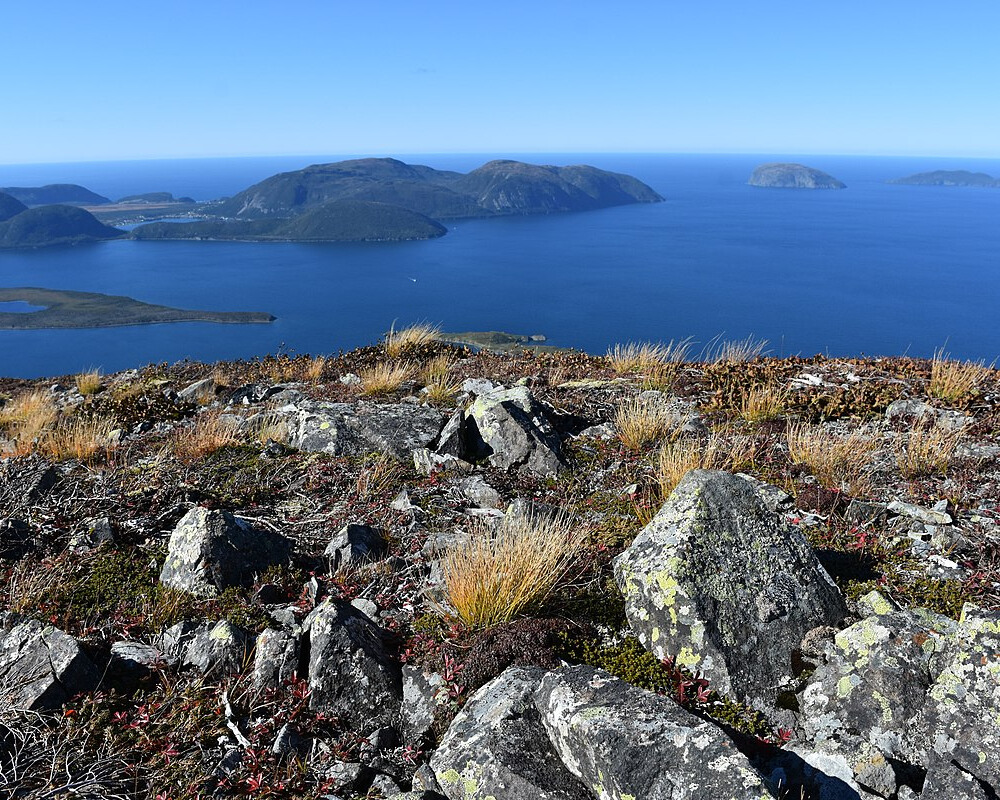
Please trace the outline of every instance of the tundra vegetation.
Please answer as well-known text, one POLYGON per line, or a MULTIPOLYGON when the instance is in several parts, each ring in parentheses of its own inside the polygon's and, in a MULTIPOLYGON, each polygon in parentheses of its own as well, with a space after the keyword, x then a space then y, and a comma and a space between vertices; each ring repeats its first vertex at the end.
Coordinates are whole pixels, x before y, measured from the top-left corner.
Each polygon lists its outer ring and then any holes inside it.
MULTIPOLYGON (((247 797, 389 797, 480 796, 463 773, 428 767, 469 698, 503 674, 589 664, 674 704, 731 739, 748 760, 775 759, 800 736, 789 723, 795 692, 765 708, 719 689, 680 652, 657 655, 630 625, 612 561, 626 551, 692 468, 744 473, 769 488, 776 513, 808 542, 859 619, 872 589, 900 609, 922 608, 956 621, 970 602, 985 613, 1000 610, 1000 375, 994 368, 935 358, 768 358, 761 342, 720 343, 696 358, 690 342, 624 345, 601 357, 577 352, 477 351, 443 342, 433 325, 390 331, 382 342, 341 355, 270 356, 240 362, 158 364, 106 376, 95 372, 34 381, 0 377, 0 694, 0 796, 144 798, 247 797), (74 641, 94 674, 54 702, 14 703, 3 670, 12 668, 5 638, 36 623, 74 641), (499 436, 558 451, 552 459, 506 463, 496 444, 499 436), (211 522, 198 567, 184 577, 196 515, 211 522), (346 706, 353 660, 365 660, 367 695, 346 706), (508 418, 491 417, 483 402, 503 386, 508 418), (411 707, 419 681, 429 681, 425 725, 411 707), (221 541, 256 547, 231 569, 221 541), (338 663, 337 691, 321 676, 338 663), (510 418, 524 422, 523 432, 510 435, 510 418)), ((819 797, 815 783, 790 778, 772 796, 819 797)), ((802 661, 796 678, 803 687, 813 668, 802 661)))

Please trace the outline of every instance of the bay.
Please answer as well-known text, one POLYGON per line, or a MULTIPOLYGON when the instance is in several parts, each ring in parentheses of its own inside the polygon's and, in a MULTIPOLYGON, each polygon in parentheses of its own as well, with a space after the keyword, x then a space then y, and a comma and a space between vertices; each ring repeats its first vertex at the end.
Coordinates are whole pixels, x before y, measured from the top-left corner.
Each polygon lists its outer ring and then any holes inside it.
MULTIPOLYGON (((1000 352, 1000 190, 886 185, 885 180, 931 169, 967 169, 1000 175, 1000 161, 787 155, 520 154, 515 157, 540 163, 584 163, 637 176, 666 197, 666 202, 575 214, 449 222, 446 237, 424 243, 314 244, 115 241, 93 245, 0 253, 0 287, 29 286, 124 295, 146 302, 188 308, 265 311, 278 317, 270 326, 191 323, 64 331, 0 331, 0 374, 29 377, 70 373, 92 366, 110 370, 187 358, 208 361, 278 352, 324 354, 374 342, 390 326, 429 320, 448 330, 496 330, 547 335, 551 343, 601 353, 615 342, 692 338, 703 344, 719 334, 735 340, 752 334, 769 340, 773 355, 928 355, 943 345, 957 358, 994 360, 1000 352), (849 185, 844 191, 763 190, 745 185, 754 165, 773 160, 796 160, 829 172, 849 185)), ((206 199, 231 194, 275 172, 343 157, 326 156, 0 167, 0 186, 74 182, 109 197, 159 190, 206 199)), ((491 155, 401 155, 403 161, 466 172, 491 155)))

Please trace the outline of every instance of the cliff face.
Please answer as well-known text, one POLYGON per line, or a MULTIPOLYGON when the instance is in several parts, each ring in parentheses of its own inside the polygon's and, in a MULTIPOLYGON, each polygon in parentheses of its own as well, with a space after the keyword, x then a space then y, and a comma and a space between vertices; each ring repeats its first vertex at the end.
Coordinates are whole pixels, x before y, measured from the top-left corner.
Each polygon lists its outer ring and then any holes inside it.
POLYGON ((832 176, 824 172, 804 165, 792 163, 768 163, 757 167, 753 172, 748 182, 752 186, 771 188, 820 189, 843 189, 847 186, 832 176))

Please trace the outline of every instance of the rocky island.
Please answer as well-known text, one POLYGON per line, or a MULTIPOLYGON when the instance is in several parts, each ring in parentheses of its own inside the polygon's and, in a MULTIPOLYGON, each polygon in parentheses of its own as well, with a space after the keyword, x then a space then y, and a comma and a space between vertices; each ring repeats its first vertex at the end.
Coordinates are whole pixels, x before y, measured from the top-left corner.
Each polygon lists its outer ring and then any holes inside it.
POLYGON ((768 163, 759 166, 754 170, 748 182, 752 186, 771 188, 818 189, 843 189, 847 186, 832 176, 824 172, 804 165, 793 163, 768 163))
POLYGON ((272 322, 275 318, 269 314, 258 312, 229 312, 180 309, 145 303, 126 297, 83 292, 34 288, 0 288, 0 303, 20 301, 40 308, 29 313, 0 311, 0 329, 95 328, 173 322, 209 322, 239 324, 272 322))
POLYGON ((985 173, 960 170, 937 170, 929 172, 918 173, 910 176, 889 180, 887 183, 901 185, 937 186, 992 188, 1000 188, 1000 179, 994 178, 985 173))
POLYGON ((338 357, 268 356, 244 362, 184 363, 32 381, 0 380, 0 795, 15 797, 161 798, 246 797, 418 800, 752 800, 788 798, 863 800, 988 800, 1000 789, 1000 372, 977 364, 915 359, 745 358, 731 348, 717 360, 679 363, 654 346, 615 347, 608 355, 472 351, 438 341, 433 330, 413 328, 338 357))

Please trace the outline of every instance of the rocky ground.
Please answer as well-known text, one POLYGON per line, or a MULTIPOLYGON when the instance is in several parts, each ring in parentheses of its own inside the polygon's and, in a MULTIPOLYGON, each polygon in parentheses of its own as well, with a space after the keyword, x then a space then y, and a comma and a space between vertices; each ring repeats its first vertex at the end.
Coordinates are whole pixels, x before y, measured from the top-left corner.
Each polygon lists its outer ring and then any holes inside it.
POLYGON ((996 798, 1000 784, 1000 373, 941 359, 767 359, 723 348, 710 362, 675 361, 670 348, 622 348, 607 358, 575 353, 483 353, 396 335, 387 343, 325 359, 274 357, 239 363, 158 365, 109 376, 91 374, 45 381, 0 380, 0 797, 170 798, 268 796, 283 798, 996 798))

